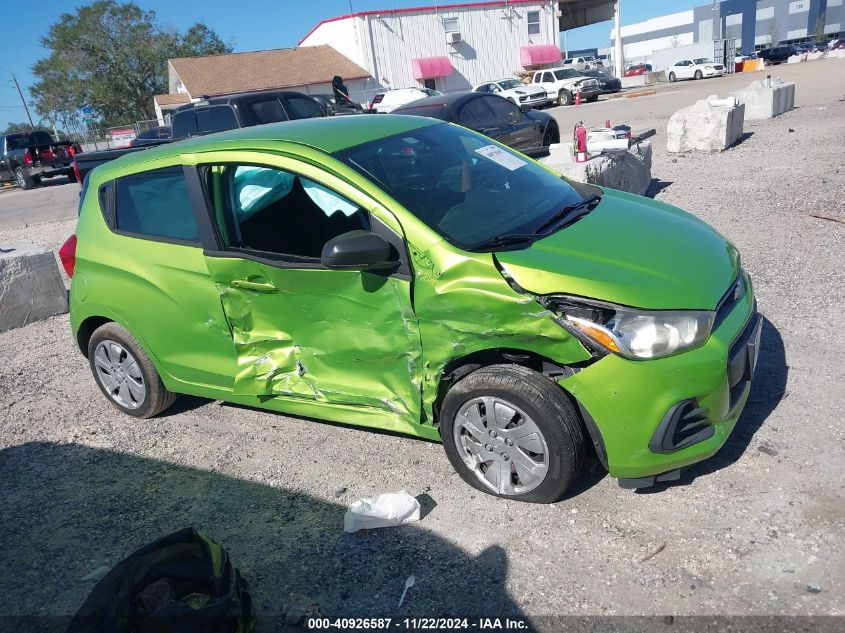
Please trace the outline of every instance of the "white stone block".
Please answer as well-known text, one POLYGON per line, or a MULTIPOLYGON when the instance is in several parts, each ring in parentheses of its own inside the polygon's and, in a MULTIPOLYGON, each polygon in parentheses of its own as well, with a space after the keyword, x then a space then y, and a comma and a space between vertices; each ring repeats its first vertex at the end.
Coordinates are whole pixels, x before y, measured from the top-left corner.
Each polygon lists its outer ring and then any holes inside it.
POLYGON ((53 252, 43 247, 30 245, 0 246, 0 333, 39 320, 67 312, 67 293, 63 284, 53 252))
POLYGON ((756 120, 773 118, 794 108, 795 92, 795 84, 767 78, 760 80, 755 80, 746 88, 734 92, 733 94, 739 101, 745 105, 745 120, 756 120))
POLYGON ((732 107, 713 105, 707 98, 693 105, 675 112, 670 119, 667 126, 667 151, 674 153, 693 151, 714 152, 723 151, 735 143, 743 133, 744 105, 740 104, 732 107))

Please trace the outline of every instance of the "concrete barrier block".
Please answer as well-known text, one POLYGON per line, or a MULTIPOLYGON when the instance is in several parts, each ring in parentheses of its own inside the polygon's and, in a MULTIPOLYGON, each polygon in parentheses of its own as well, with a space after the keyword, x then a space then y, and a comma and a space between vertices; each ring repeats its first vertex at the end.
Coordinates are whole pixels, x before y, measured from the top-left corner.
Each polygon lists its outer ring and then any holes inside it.
POLYGON ((652 149, 649 140, 633 145, 627 152, 621 152, 610 155, 602 155, 582 163, 568 162, 562 158, 558 159, 551 155, 541 161, 571 180, 603 186, 640 195, 644 194, 651 183, 652 149))
POLYGON ((43 247, 31 245, 0 246, 0 333, 39 320, 67 312, 67 293, 63 284, 54 255, 50 250, 43 247))
POLYGON ((767 78, 753 81, 747 88, 732 92, 740 103, 745 104, 745 119, 750 120, 770 119, 794 108, 795 94, 795 84, 767 78))
POLYGON ((745 108, 743 104, 733 105, 715 105, 705 98, 693 105, 675 112, 670 119, 667 126, 667 151, 671 153, 680 153, 692 151, 715 152, 723 151, 735 143, 743 133, 744 113, 745 108))
POLYGON ((664 83, 668 81, 667 75, 665 70, 661 71, 651 72, 646 74, 647 80, 647 84, 664 83))
POLYGON ((644 86, 648 84, 648 79, 647 75, 636 75, 638 76, 627 77, 623 77, 620 79, 622 88, 629 88, 640 87, 644 86))

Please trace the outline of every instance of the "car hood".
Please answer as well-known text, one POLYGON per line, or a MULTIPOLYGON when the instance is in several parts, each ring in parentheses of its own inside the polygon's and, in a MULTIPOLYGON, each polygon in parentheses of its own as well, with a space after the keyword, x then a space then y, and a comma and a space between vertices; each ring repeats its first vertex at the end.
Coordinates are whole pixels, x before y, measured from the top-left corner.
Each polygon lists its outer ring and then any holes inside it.
POLYGON ((653 309, 714 309, 739 272, 740 262, 736 249, 710 226, 687 213, 663 203, 619 191, 605 190, 601 201, 593 211, 573 224, 534 243, 528 249, 495 253, 500 265, 520 286, 533 293, 541 295, 559 293, 587 297, 629 306, 653 309))

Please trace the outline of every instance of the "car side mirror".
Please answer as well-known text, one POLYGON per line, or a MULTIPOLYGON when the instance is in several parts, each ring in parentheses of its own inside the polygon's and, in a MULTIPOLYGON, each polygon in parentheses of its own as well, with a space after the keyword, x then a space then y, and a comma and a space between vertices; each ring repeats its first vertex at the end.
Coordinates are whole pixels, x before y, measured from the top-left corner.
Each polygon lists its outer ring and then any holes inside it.
POLYGON ((400 265, 399 260, 390 244, 381 237, 369 231, 361 230, 355 230, 340 235, 328 241, 322 249, 321 262, 324 267, 331 270, 348 270, 353 271, 380 270, 396 268, 400 265))
POLYGON ((520 107, 520 111, 524 114, 528 113, 532 108, 533 107, 529 104, 521 104, 520 107))

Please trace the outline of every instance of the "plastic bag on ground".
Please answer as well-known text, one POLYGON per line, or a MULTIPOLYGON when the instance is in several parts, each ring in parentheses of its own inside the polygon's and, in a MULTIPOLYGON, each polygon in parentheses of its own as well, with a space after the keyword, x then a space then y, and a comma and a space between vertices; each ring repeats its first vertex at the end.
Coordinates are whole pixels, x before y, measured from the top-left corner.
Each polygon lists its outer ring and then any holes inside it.
POLYGON ((344 519, 344 531, 351 534, 359 530, 398 526, 420 520, 420 505, 418 500, 404 491, 393 493, 387 493, 371 498, 365 498, 352 503, 346 513, 344 519))

